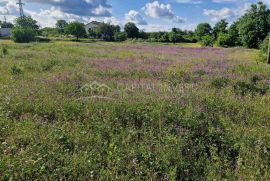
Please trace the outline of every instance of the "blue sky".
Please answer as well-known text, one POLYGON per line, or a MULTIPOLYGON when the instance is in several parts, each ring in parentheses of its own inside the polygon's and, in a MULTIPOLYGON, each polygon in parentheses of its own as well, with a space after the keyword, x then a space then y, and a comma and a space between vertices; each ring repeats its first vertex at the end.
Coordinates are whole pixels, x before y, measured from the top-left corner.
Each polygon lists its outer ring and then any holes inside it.
MULTIPOLYGON (((122 26, 129 21, 136 23, 140 28, 146 31, 164 31, 169 30, 174 27, 185 29, 194 29, 199 22, 208 22, 213 25, 219 20, 224 18, 231 22, 243 14, 249 8, 251 3, 255 3, 260 0, 22 0, 25 4, 24 8, 25 14, 30 15, 39 22, 42 27, 48 26, 53 27, 57 19, 64 19, 68 21, 80 21, 86 23, 94 20, 107 22, 113 24, 118 24, 122 26)), ((9 21, 13 21, 18 15, 18 8, 16 4, 17 0, 0 0, 0 19, 6 16, 9 21)), ((263 0, 267 4, 270 8, 270 0, 263 0)))

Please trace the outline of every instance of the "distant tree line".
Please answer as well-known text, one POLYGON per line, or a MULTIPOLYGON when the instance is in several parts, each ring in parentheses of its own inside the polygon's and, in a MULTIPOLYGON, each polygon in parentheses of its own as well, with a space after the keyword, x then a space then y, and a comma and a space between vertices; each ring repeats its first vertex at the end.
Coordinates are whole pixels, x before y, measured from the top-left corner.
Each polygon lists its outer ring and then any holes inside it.
POLYGON ((230 47, 241 46, 249 48, 261 48, 264 52, 267 47, 267 40, 270 29, 270 11, 264 3, 259 2, 256 4, 252 4, 249 10, 241 17, 230 25, 224 18, 218 22, 212 27, 207 23, 202 23, 198 25, 194 31, 182 30, 178 28, 174 28, 169 32, 145 32, 141 30, 133 23, 129 22, 124 27, 124 31, 121 31, 121 26, 102 23, 96 28, 90 29, 86 32, 84 24, 77 22, 73 22, 69 23, 64 20, 58 20, 54 28, 48 28, 39 29, 37 22, 30 17, 17 18, 15 24, 4 22, 0 22, 1 27, 8 27, 13 28, 12 39, 17 42, 26 42, 33 41, 38 34, 45 37, 73 35, 78 40, 81 38, 93 38, 102 39, 106 41, 123 41, 130 39, 137 41, 160 42, 175 43, 179 43, 183 42, 192 43, 198 42, 202 44, 202 46, 211 46, 230 47))

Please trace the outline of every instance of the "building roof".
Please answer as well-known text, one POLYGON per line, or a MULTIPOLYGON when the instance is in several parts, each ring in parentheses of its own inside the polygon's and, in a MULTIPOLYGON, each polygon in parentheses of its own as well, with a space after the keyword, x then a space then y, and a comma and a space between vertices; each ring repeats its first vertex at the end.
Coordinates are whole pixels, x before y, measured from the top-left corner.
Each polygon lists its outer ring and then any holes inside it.
POLYGON ((103 24, 101 22, 93 21, 87 24, 86 25, 86 26, 91 24, 94 25, 98 25, 103 24))

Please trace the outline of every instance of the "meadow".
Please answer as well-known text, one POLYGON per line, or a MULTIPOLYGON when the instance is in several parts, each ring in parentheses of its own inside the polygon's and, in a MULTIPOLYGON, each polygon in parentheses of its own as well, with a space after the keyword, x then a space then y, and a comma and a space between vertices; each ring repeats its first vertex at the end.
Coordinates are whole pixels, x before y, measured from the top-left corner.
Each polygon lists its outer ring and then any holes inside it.
POLYGON ((259 61, 259 51, 240 48, 202 48, 195 44, 153 44, 147 43, 69 42, 58 41, 47 43, 16 44, 6 40, 1 42, 0 63, 0 180, 161 180, 270 180, 270 66, 259 61))

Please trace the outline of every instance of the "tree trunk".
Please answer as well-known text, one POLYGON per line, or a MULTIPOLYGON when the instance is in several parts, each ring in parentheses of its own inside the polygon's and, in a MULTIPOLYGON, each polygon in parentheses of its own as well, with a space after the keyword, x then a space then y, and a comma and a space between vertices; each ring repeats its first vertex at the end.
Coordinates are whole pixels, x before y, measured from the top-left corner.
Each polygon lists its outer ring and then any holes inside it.
POLYGON ((270 34, 269 36, 268 48, 267 57, 267 63, 270 64, 270 34))

